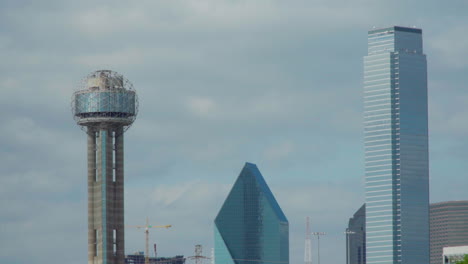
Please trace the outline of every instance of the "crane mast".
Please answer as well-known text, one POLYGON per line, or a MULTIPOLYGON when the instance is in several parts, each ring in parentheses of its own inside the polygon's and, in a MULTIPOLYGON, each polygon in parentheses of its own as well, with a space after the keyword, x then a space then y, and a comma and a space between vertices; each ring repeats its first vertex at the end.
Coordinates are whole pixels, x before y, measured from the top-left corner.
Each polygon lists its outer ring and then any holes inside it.
POLYGON ((157 226, 151 225, 150 226, 148 216, 146 219, 146 225, 140 225, 126 226, 128 227, 140 229, 145 229, 145 264, 149 264, 149 229, 152 228, 167 228, 165 229, 172 227, 172 225, 165 225, 157 226))

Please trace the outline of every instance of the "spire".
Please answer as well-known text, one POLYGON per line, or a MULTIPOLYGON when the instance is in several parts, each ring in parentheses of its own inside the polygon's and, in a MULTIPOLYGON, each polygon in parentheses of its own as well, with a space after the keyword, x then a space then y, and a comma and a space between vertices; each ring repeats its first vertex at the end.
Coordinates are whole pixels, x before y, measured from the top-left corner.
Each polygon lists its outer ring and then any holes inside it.
POLYGON ((312 264, 311 247, 311 234, 309 221, 309 217, 306 217, 306 234, 305 245, 305 249, 304 260, 305 264, 312 264))

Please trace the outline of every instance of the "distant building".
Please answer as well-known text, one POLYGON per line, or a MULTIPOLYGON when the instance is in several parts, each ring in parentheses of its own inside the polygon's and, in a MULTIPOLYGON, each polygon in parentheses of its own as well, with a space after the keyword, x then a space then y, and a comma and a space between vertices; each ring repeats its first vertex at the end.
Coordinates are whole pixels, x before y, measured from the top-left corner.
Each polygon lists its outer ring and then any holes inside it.
POLYGON ((218 214, 214 221, 215 245, 215 264, 252 264, 256 263, 269 264, 289 264, 289 226, 288 221, 285 216, 255 164, 246 163, 218 214))
POLYGON ((468 246, 468 201, 449 201, 445 202, 435 203, 430 205, 430 229, 431 253, 430 264, 440 264, 442 260, 443 248, 457 246, 468 246))
POLYGON ((368 32, 368 54, 364 58, 364 135, 365 157, 366 237, 366 264, 429 264, 429 178, 427 70, 426 56, 423 51, 422 29, 394 26, 387 28, 373 29, 368 32))
POLYGON ((446 264, 454 264, 464 259, 465 255, 468 255, 468 245, 466 246, 448 247, 444 247, 443 250, 443 263, 446 264))
MULTIPOLYGON (((156 257, 150 257, 149 260, 150 264, 183 264, 185 263, 185 259, 183 255, 178 255, 176 256, 167 258, 163 257, 159 257, 155 258, 156 257)), ((144 252, 137 252, 132 255, 127 255, 125 258, 125 264, 145 264, 145 257, 144 252)))
POLYGON ((365 230, 365 216, 366 208, 364 203, 355 213, 352 218, 350 218, 347 230, 349 233, 346 241, 347 245, 346 249, 347 251, 347 264, 366 264, 366 253, 365 230))

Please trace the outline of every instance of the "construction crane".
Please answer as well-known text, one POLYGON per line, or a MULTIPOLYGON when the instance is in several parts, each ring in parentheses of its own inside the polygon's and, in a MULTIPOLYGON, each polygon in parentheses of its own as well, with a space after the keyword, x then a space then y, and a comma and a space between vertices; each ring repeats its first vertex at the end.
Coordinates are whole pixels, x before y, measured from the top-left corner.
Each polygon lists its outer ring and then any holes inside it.
POLYGON ((144 228, 145 230, 145 238, 146 242, 145 247, 145 264, 149 264, 149 229, 152 228, 167 228, 165 229, 172 227, 172 225, 165 225, 157 226, 151 225, 150 226, 148 216, 146 219, 146 225, 139 225, 127 226, 125 227, 141 229, 144 228))

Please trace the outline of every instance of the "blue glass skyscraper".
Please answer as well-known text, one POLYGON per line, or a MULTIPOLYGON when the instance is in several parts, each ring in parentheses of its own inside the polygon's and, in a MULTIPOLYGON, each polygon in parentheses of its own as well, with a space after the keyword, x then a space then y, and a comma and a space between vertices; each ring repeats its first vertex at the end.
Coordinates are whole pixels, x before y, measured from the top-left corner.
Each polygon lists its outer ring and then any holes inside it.
POLYGON ((349 219, 348 226, 346 230, 350 234, 347 234, 347 245, 346 249, 347 253, 347 264, 366 264, 365 239, 365 215, 366 207, 364 203, 354 214, 352 218, 349 219))
POLYGON ((364 119, 366 214, 366 255, 367 264, 392 264, 396 263, 409 264, 422 264, 429 263, 429 179, 428 156, 428 117, 427 94, 427 69, 426 58, 422 46, 422 29, 393 26, 388 28, 369 30, 368 35, 368 54, 364 59, 364 119))
POLYGON ((214 221, 215 249, 215 264, 289 264, 289 226, 288 221, 278 204, 256 165, 250 163, 246 163, 218 214, 214 221))

